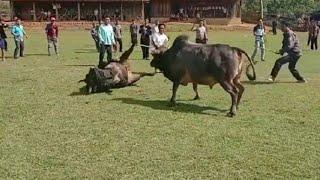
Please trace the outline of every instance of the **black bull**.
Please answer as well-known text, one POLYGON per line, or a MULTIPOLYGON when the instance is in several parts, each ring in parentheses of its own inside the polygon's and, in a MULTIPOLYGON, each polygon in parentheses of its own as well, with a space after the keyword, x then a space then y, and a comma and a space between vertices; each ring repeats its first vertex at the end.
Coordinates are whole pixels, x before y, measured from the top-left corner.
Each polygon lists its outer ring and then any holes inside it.
POLYGON ((236 47, 232 47, 228 45, 217 44, 213 45, 208 45, 196 44, 188 41, 188 36, 180 36, 175 39, 172 47, 162 53, 155 55, 151 63, 151 66, 159 69, 163 72, 164 76, 173 82, 173 91, 171 101, 171 105, 175 105, 176 93, 179 86, 181 84, 186 86, 189 83, 193 83, 193 88, 196 94, 195 99, 199 98, 197 87, 198 84, 209 85, 211 89, 214 84, 219 83, 223 88, 226 91, 230 94, 232 101, 232 105, 228 114, 230 116, 235 116, 241 98, 244 91, 244 88, 240 81, 242 71, 244 62, 243 58, 243 54, 248 58, 249 64, 246 68, 246 74, 249 80, 256 80, 256 74, 252 61, 246 52, 236 47), (249 67, 251 67, 254 75, 250 75, 249 71, 249 67))

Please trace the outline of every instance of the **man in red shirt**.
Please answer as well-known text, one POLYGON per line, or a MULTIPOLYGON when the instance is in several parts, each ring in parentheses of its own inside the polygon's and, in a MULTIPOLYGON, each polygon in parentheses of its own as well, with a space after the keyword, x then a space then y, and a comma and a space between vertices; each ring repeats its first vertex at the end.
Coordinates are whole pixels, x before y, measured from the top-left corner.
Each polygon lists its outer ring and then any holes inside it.
POLYGON ((52 47, 53 44, 56 55, 58 55, 58 26, 56 25, 56 21, 55 17, 51 17, 51 22, 48 24, 47 25, 45 29, 47 37, 48 43, 48 55, 51 56, 51 54, 50 50, 52 47))

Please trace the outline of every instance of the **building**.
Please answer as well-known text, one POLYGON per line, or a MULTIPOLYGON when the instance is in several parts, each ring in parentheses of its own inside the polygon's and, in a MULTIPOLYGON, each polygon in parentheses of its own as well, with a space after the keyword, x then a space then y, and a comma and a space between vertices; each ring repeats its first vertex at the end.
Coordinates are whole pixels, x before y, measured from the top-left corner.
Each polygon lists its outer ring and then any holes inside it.
POLYGON ((227 24, 233 21, 241 21, 241 0, 99 0, 22 0, 10 0, 11 8, 14 16, 18 16, 25 20, 30 20, 39 21, 44 20, 51 16, 55 16, 60 20, 92 20, 101 18, 106 16, 115 17, 125 20, 130 20, 133 18, 154 18, 168 20, 171 18, 177 18, 181 20, 191 19, 199 17, 206 18, 208 23, 211 20, 220 24, 227 24))
POLYGON ((228 24, 234 22, 241 22, 241 10, 242 0, 151 0, 151 16, 156 18, 173 17, 177 18, 177 16, 182 16, 182 19, 187 18, 196 18, 198 17, 205 18, 207 22, 211 21, 218 24, 228 24))
POLYGON ((22 0, 10 0, 10 4, 12 15, 19 17, 24 20, 42 21, 48 19, 48 17, 54 16, 60 20, 96 20, 100 18, 108 16, 111 17, 117 17, 126 20, 139 17, 144 17, 144 5, 150 1, 148 0, 85 0, 22 0))

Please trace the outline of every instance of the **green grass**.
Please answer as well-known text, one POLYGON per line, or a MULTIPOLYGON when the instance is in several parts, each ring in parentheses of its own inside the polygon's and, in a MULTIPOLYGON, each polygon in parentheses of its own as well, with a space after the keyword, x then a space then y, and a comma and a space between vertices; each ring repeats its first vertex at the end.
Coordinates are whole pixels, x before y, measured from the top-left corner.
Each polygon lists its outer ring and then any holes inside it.
MULTIPOLYGON (((267 62, 256 64, 259 84, 245 83, 246 90, 236 118, 225 117, 231 102, 229 95, 218 85, 211 90, 205 86, 198 88, 202 100, 192 101, 194 95, 191 86, 178 88, 178 104, 176 108, 167 107, 171 92, 171 82, 159 74, 154 77, 147 77, 139 81, 136 86, 115 90, 110 94, 103 93, 90 95, 81 95, 78 90, 85 85, 76 82, 84 77, 90 66, 97 63, 98 55, 88 32, 80 31, 66 31, 61 33, 60 46, 61 55, 58 59, 46 56, 46 41, 43 32, 30 32, 31 38, 26 41, 26 57, 16 61, 8 58, 6 63, 0 63, 0 179, 181 179, 316 179, 320 177, 320 95, 319 52, 306 51, 296 67, 310 82, 306 84, 296 84, 286 66, 282 68, 278 78, 279 83, 271 84, 263 83, 268 76, 277 56, 267 52, 267 62)), ((226 43, 243 48, 251 53, 253 49, 253 39, 250 32, 210 32, 210 42, 226 43)), ((154 72, 147 61, 140 60, 140 49, 136 47, 131 62, 133 71, 154 72)), ((267 47, 276 50, 280 48, 281 35, 268 37, 267 47)), ((306 34, 299 34, 302 44, 305 44, 306 34)), ((169 32, 171 42, 179 33, 169 32)), ((13 41, 9 40, 11 51, 7 54, 12 57, 13 41)), ((125 48, 130 46, 126 33, 125 48)), ((193 40, 195 34, 188 32, 193 40)))

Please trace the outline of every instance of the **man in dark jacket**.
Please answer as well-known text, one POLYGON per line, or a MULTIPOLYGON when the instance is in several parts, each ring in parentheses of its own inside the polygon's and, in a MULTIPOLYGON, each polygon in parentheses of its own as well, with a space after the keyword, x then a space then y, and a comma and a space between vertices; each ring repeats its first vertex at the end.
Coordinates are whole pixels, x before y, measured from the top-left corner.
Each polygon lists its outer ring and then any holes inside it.
POLYGON ((139 34, 140 33, 141 34, 140 41, 143 57, 143 59, 148 60, 149 58, 149 51, 150 41, 150 37, 152 34, 151 28, 147 23, 145 20, 145 24, 140 26, 139 34))
POLYGON ((317 21, 313 21, 312 25, 311 26, 310 40, 311 42, 311 50, 317 50, 318 48, 318 40, 319 32, 319 28, 316 22, 317 21))
POLYGON ((269 80, 270 81, 274 82, 280 70, 282 65, 289 63, 289 69, 292 74, 297 80, 297 82, 301 83, 305 83, 306 81, 299 73, 295 68, 296 64, 300 58, 301 56, 300 44, 298 38, 294 32, 290 29, 288 24, 287 23, 283 23, 282 28, 283 34, 282 49, 279 50, 279 54, 284 55, 285 52, 287 54, 276 61, 271 73, 269 80))

